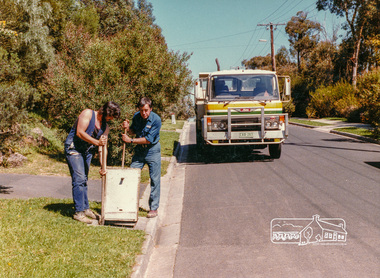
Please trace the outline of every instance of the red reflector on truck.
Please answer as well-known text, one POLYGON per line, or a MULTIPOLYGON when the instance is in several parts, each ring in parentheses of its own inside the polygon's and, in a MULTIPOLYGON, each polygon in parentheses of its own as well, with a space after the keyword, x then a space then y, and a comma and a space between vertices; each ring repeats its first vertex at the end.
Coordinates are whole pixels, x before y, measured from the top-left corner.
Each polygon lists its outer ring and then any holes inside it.
POLYGON ((249 108, 240 108, 239 111, 242 112, 250 112, 254 110, 250 108, 249 108))

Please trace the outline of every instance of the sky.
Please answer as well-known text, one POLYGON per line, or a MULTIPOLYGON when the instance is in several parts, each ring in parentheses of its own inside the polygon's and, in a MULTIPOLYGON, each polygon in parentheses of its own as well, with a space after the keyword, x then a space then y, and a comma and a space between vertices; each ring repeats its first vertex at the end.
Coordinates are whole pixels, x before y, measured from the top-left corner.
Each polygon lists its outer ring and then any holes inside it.
MULTIPOLYGON (((175 52, 193 54, 188 62, 188 67, 192 72, 194 79, 201 72, 217 71, 215 59, 217 58, 222 70, 240 66, 242 61, 257 56, 265 56, 270 53, 270 31, 264 26, 258 26, 258 24, 285 24, 300 11, 308 12, 308 20, 318 21, 324 26, 330 39, 333 32, 333 28, 340 27, 344 20, 332 14, 328 11, 318 11, 316 7, 316 0, 180 0, 148 0, 153 6, 153 14, 156 19, 155 23, 161 27, 163 35, 169 48, 175 52), (258 40, 267 40, 264 43, 258 40)), ((289 49, 288 36, 285 31, 285 25, 278 25, 274 33, 274 41, 275 53, 282 45, 289 49)))

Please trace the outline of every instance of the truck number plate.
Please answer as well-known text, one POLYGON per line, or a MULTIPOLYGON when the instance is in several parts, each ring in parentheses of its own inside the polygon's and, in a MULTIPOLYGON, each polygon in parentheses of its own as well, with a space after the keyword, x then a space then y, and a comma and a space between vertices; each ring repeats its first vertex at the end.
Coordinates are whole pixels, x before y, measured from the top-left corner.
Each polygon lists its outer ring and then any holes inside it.
POLYGON ((243 132, 239 133, 239 138, 253 138, 253 133, 251 132, 243 132))

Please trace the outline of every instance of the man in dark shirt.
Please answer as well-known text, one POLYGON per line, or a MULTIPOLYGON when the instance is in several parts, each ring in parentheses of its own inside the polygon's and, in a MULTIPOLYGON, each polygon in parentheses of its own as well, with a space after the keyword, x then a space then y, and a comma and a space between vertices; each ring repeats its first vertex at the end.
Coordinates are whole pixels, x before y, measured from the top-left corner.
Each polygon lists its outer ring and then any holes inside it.
POLYGON ((131 168, 138 168, 142 169, 145 164, 148 164, 151 183, 151 191, 149 201, 150 210, 146 217, 151 218, 158 216, 158 211, 160 196, 161 164, 161 149, 159 140, 160 138, 161 118, 156 113, 152 112, 152 101, 147 97, 141 97, 137 105, 139 112, 136 112, 133 117, 131 127, 129 124, 129 120, 123 121, 123 128, 126 129, 127 133, 122 135, 122 140, 127 143, 136 144, 135 153, 132 159, 131 168), (129 137, 135 134, 135 138, 129 137))

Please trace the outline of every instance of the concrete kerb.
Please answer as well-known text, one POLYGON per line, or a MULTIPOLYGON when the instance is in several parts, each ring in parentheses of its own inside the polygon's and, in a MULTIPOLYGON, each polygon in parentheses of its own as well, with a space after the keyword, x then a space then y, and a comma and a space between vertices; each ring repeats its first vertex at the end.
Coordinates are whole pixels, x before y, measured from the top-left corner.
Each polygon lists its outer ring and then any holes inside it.
POLYGON ((334 130, 331 130, 330 133, 336 134, 352 138, 368 142, 378 144, 380 144, 380 141, 375 139, 370 138, 363 136, 358 135, 345 132, 338 131, 334 130))
MULTIPOLYGON (((151 256, 154 249, 155 242, 157 238, 157 231, 164 216, 166 212, 167 202, 171 184, 170 182, 172 175, 174 167, 177 162, 177 156, 179 152, 181 147, 180 143, 176 147, 174 154, 170 159, 170 160, 167 172, 165 176, 161 178, 161 185, 166 184, 170 186, 165 187, 161 187, 161 192, 159 213, 158 217, 149 219, 147 218, 140 218, 134 229, 139 229, 144 230, 146 234, 142 249, 142 253, 139 255, 137 257, 131 278, 143 278, 147 270, 149 261, 151 256)), ((148 185, 145 190, 141 200, 142 206, 146 203, 149 198, 150 193, 150 189, 148 185)), ((182 142, 183 130, 182 128, 179 141, 182 142)))

